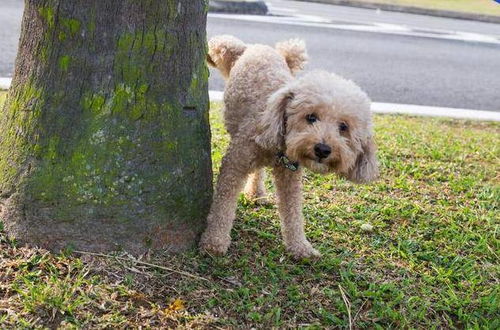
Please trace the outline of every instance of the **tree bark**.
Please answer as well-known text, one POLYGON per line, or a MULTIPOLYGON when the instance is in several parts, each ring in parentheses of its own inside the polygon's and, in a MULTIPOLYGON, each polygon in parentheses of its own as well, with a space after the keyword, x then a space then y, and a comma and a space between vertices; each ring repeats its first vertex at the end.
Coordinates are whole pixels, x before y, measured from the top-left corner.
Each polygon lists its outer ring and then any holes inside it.
POLYGON ((206 2, 199 0, 26 0, 20 41, 13 83, 0 116, 0 215, 9 234, 21 241, 54 250, 72 248, 99 251, 123 249, 140 254, 148 249, 184 250, 193 244, 201 231, 210 205, 212 188, 207 82, 208 72, 205 62, 206 46, 206 2))

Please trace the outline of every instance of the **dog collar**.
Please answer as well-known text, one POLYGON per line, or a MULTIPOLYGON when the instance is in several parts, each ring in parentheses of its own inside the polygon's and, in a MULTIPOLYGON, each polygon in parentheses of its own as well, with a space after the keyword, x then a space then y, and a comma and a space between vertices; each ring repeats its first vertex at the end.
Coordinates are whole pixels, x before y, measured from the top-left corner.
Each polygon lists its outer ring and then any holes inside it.
POLYGON ((294 172, 298 170, 299 168, 299 163, 297 162, 292 162, 284 153, 280 151, 277 155, 277 164, 282 166, 294 172))

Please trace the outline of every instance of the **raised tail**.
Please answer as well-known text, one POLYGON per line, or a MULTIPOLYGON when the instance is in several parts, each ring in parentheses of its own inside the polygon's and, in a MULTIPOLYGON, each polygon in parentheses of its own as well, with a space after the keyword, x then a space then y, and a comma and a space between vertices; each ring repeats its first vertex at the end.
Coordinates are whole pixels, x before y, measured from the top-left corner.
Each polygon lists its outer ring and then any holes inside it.
POLYGON ((306 46, 305 42, 300 39, 291 39, 289 40, 280 42, 275 45, 275 49, 284 57, 293 75, 294 74, 303 69, 309 58, 307 53, 306 46))
POLYGON ((246 45, 241 40, 229 35, 219 35, 219 36, 212 37, 208 43, 208 49, 207 60, 208 64, 220 70, 220 71, 226 80, 229 76, 230 71, 237 59, 242 55, 246 48, 246 45))

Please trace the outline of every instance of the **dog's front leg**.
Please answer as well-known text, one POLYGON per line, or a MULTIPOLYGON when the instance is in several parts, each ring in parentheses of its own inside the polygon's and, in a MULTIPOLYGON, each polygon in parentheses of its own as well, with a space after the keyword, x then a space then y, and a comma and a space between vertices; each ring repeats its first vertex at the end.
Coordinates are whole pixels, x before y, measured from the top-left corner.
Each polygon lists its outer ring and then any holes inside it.
POLYGON ((214 197, 209 214, 207 218, 207 227, 201 238, 200 244, 200 248, 209 253, 217 255, 223 255, 226 253, 231 241, 230 234, 235 216, 238 195, 241 191, 248 175, 253 168, 254 162, 251 156, 256 154, 250 150, 253 146, 248 146, 248 143, 242 144, 243 142, 232 141, 227 152, 223 158, 214 197), (245 148, 240 147, 246 144, 245 148))
POLYGON ((302 173, 300 169, 294 172, 282 167, 277 166, 273 168, 277 197, 279 214, 280 214, 282 234, 287 250, 296 258, 320 257, 320 253, 314 249, 305 236, 302 209, 302 173))

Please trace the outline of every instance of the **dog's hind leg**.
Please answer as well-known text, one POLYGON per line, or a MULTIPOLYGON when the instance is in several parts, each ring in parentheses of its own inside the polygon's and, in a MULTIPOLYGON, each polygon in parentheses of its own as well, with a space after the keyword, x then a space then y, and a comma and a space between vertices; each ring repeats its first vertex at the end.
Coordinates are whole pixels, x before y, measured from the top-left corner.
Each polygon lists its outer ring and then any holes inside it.
POLYGON ((273 167, 273 173, 275 181, 278 207, 281 223, 282 234, 287 250, 296 258, 320 257, 320 253, 314 249, 305 236, 302 209, 302 174, 300 170, 293 172, 283 167, 273 167))
POLYGON ((260 168, 255 171, 249 175, 244 189, 245 196, 250 200, 254 201, 257 204, 264 205, 269 203, 265 186, 264 181, 265 183, 265 172, 264 168, 260 168))
POLYGON ((223 255, 226 253, 231 241, 230 234, 235 216, 238 195, 241 191, 248 175, 255 167, 254 161, 251 156, 257 153, 252 149, 252 146, 240 147, 243 145, 248 145, 248 142, 242 142, 232 141, 225 156, 223 158, 215 194, 207 220, 207 227, 201 238, 200 244, 200 248, 209 253, 217 255, 223 255))

